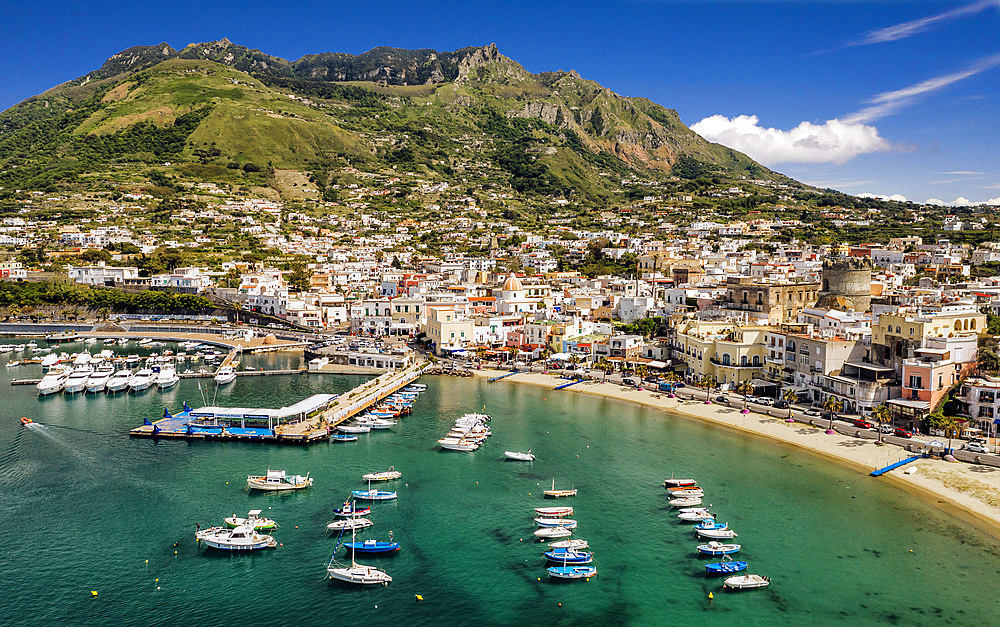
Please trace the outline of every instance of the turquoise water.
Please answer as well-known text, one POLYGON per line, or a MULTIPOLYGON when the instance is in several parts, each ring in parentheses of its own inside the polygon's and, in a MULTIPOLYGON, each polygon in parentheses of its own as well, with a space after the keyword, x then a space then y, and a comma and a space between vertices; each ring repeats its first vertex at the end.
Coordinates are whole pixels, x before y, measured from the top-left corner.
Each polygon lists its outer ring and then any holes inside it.
MULTIPOLYGON (((10 387, 7 380, 38 371, 0 369, 0 535, 6 542, 0 557, 0 625, 84 624, 229 625, 252 621, 264 624, 542 624, 775 624, 988 624, 1000 611, 1000 603, 988 592, 997 579, 1000 543, 879 481, 782 447, 647 409, 566 392, 471 379, 425 378, 428 390, 393 431, 368 434, 357 443, 304 447, 255 444, 132 440, 125 433, 148 417, 201 401, 196 380, 184 380, 166 394, 36 399, 33 387, 10 387), (403 548, 395 557, 361 559, 384 568, 395 580, 387 587, 356 589, 323 580, 334 539, 323 533, 331 511, 351 489, 363 487, 359 475, 391 466, 403 472, 397 501, 373 505, 375 526, 358 536, 384 538, 390 529, 403 548), (750 571, 771 576, 771 588, 735 594, 720 594, 721 579, 706 579, 691 528, 676 523, 659 483, 671 474, 698 478, 720 518, 737 531, 750 571), (540 545, 531 541, 533 506, 571 504, 580 526, 574 536, 589 540, 600 575, 590 581, 548 582, 540 545), (278 549, 241 556, 206 552, 194 543, 195 522, 205 526, 257 507, 280 523, 278 549), (494 434, 476 453, 439 452, 433 445, 457 416, 486 407, 494 434), (313 475, 313 489, 286 495, 244 493, 245 476, 271 467, 313 475), (578 487, 579 497, 552 502, 539 494, 555 478, 558 487, 578 487), (532 448, 539 458, 533 463, 504 462, 502 451, 532 448), (42 427, 22 429, 19 416, 32 416, 42 427)), ((240 379, 218 393, 219 405, 280 407, 317 392, 341 392, 364 380, 359 377, 311 375, 240 379)), ((296 366, 296 356, 247 356, 244 365, 296 366)))

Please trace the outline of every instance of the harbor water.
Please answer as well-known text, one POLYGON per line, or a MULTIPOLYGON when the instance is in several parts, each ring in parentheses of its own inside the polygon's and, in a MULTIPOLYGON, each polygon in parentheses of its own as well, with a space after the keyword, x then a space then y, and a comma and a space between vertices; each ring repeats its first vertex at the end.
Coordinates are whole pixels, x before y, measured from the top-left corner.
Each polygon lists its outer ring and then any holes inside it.
MULTIPOLYGON (((479 379, 429 377, 412 413, 391 430, 362 435, 357 443, 322 443, 306 447, 257 443, 130 440, 127 430, 187 403, 279 408, 316 393, 342 393, 365 380, 358 376, 314 375, 243 377, 216 392, 210 379, 185 379, 168 392, 36 398, 34 386, 9 386, 11 377, 41 376, 38 365, 0 370, 0 535, 6 542, 0 557, 0 625, 86 624, 91 625, 265 625, 663 624, 992 624, 1000 609, 993 588, 998 579, 1000 543, 929 505, 865 475, 788 448, 649 409, 574 393, 479 379), (359 557, 394 577, 389 587, 354 588, 324 579, 336 538, 324 533, 334 508, 362 484, 361 475, 391 466, 402 472, 402 479, 378 487, 398 491, 398 500, 372 504, 373 527, 358 532, 358 539, 393 537, 403 549, 389 558, 359 557), (662 480, 671 476, 697 478, 719 518, 737 531, 750 572, 772 577, 769 588, 723 594, 719 578, 707 578, 694 534, 667 505, 662 480), (593 579, 559 583, 546 579, 544 546, 533 539, 533 507, 571 504, 579 526, 573 537, 589 540, 599 574, 593 579), (231 554, 198 548, 194 531, 257 508, 281 525, 273 534, 282 547, 250 554, 231 554), (494 434, 474 453, 442 452, 434 444, 461 414, 486 409, 494 434), (313 476, 313 488, 295 493, 246 493, 246 476, 269 468, 313 476), (554 479, 557 488, 576 487, 578 497, 554 501, 541 498, 554 479), (503 461, 503 451, 532 448, 534 463, 503 461), (22 415, 40 424, 22 428, 22 415)), ((272 369, 300 366, 299 355, 244 356, 242 365, 272 369)))

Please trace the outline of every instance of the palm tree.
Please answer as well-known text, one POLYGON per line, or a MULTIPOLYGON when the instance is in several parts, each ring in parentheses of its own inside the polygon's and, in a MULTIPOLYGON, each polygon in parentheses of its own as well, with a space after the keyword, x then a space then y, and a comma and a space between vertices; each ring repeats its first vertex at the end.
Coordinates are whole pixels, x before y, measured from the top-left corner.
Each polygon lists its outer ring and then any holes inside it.
POLYGON ((889 409, 885 403, 883 403, 872 409, 872 415, 878 425, 878 440, 881 444, 883 437, 882 430, 881 428, 882 424, 890 421, 890 413, 889 409))
POLYGON ((749 379, 738 383, 736 387, 737 392, 743 395, 744 399, 744 407, 741 413, 748 413, 748 396, 753 393, 754 387, 752 383, 749 379))
POLYGON ((788 419, 791 419, 792 413, 792 404, 799 400, 797 392, 794 389, 788 388, 783 392, 783 399, 787 401, 789 405, 788 408, 788 419))
POLYGON ((828 435, 833 433, 833 421, 836 414, 843 409, 844 405, 843 402, 834 396, 830 396, 823 402, 823 408, 827 410, 830 416, 829 421, 829 425, 827 431, 828 435))
POLYGON ((603 357, 597 362, 596 367, 602 371, 603 375, 603 381, 606 381, 608 371, 611 366, 610 361, 603 357))
POLYGON ((640 382, 647 376, 649 372, 648 367, 644 364, 640 364, 635 367, 635 374, 640 378, 640 382))
POLYGON ((706 399, 705 403, 708 404, 711 402, 710 399, 711 390, 716 382, 715 376, 708 374, 704 374, 700 379, 701 384, 705 386, 706 390, 706 399))
POLYGON ((954 416, 944 416, 941 422, 941 426, 949 440, 948 445, 948 453, 952 453, 952 438, 959 435, 962 426, 954 416))

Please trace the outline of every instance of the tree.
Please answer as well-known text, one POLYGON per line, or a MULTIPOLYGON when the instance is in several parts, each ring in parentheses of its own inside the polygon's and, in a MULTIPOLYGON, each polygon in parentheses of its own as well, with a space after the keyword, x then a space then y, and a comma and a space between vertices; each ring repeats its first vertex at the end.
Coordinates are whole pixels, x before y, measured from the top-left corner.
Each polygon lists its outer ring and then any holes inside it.
POLYGON ((711 391, 717 382, 715 375, 705 374, 700 377, 700 383, 705 387, 706 391, 706 404, 711 402, 710 397, 711 391))
POLYGON ((843 402, 834 396, 830 396, 823 402, 823 408, 829 412, 829 425, 826 433, 833 434, 833 421, 837 413, 841 411, 844 406, 843 402))
POLYGON ((312 277, 312 273, 307 270, 304 265, 298 264, 287 277, 288 282, 294 291, 299 292, 307 291, 310 287, 310 281, 312 277))
POLYGON ((635 373, 640 379, 640 381, 644 379, 648 374, 649 372, 648 366, 644 364, 638 364, 635 368, 635 373))
POLYGON ((981 372, 995 372, 1000 370, 1000 357, 995 351, 985 347, 977 349, 977 369, 981 372))
POLYGON ((951 453, 952 449, 952 438, 959 436, 961 429, 961 425, 957 418, 953 416, 943 416, 939 423, 945 434, 948 438, 948 452, 951 453))
POLYGON ((798 394, 795 390, 791 388, 787 388, 783 393, 783 399, 788 402, 788 418, 791 419, 792 415, 792 404, 799 401, 798 394))
POLYGON ((596 367, 602 371, 603 375, 603 381, 606 381, 608 371, 611 367, 611 362, 603 357, 597 362, 596 367))
POLYGON ((748 379, 738 383, 735 390, 742 395, 744 400, 744 405, 742 413, 748 413, 748 398, 752 393, 754 389, 753 383, 748 379))
POLYGON ((883 438, 881 427, 883 423, 890 422, 891 418, 890 415, 890 411, 888 407, 884 402, 872 410, 872 415, 875 419, 878 425, 878 440, 881 444, 883 438))

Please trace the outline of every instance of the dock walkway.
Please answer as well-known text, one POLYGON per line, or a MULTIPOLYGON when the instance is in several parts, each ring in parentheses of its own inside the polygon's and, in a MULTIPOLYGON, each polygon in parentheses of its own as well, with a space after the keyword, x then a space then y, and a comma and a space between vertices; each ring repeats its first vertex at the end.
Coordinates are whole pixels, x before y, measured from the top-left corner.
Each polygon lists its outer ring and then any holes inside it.
POLYGON ((870 473, 870 476, 877 477, 881 476, 887 472, 920 459, 923 457, 921 456, 913 456, 906 459, 898 461, 883 468, 875 470, 870 473))

